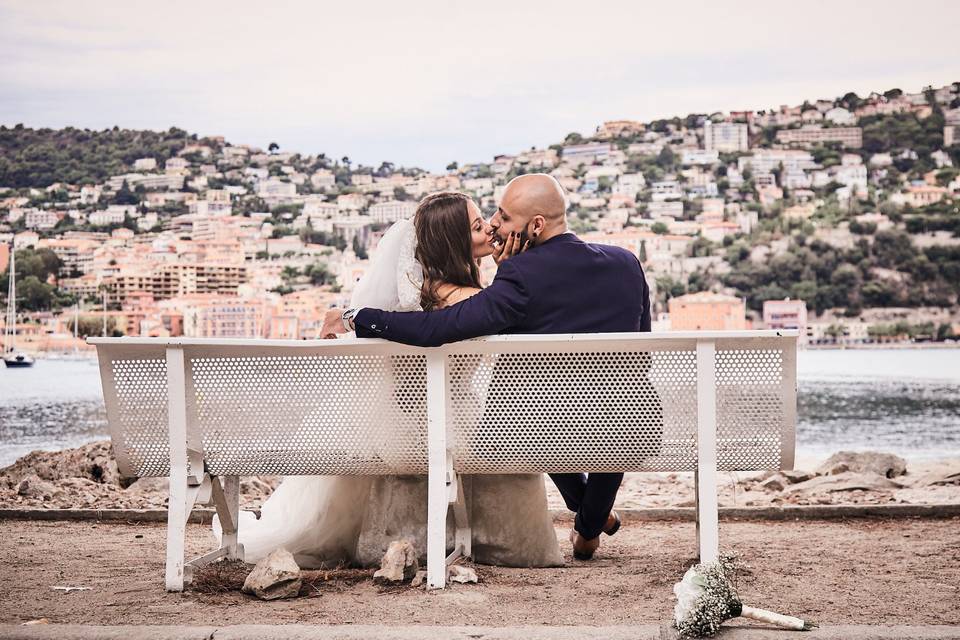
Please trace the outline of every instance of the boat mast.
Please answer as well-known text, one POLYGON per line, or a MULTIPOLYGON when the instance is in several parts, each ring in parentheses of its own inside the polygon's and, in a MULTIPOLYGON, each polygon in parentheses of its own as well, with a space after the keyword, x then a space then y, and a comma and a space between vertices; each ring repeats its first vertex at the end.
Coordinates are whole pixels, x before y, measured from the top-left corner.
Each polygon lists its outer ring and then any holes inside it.
POLYGON ((10 260, 8 275, 8 300, 5 324, 4 341, 4 353, 15 351, 15 335, 16 311, 15 298, 16 294, 15 281, 15 248, 11 247, 10 260))
POLYGON ((74 354, 78 354, 78 346, 77 342, 78 334, 79 308, 79 301, 75 303, 74 316, 74 354))

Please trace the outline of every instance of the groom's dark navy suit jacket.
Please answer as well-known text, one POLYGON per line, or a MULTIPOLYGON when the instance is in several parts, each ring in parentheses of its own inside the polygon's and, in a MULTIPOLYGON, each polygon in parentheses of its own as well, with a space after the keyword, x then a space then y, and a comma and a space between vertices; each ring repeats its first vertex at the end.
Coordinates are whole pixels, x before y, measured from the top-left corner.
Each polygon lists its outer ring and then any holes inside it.
POLYGON ((434 346, 476 337, 502 333, 523 334, 634 332, 651 330, 649 289, 637 257, 623 248, 586 243, 570 232, 546 240, 541 244, 502 263, 492 284, 479 293, 455 305, 432 312, 390 312, 374 309, 362 309, 354 319, 357 337, 378 337, 417 346, 434 346))
MULTIPOLYGON (((500 264, 494 282, 486 289, 461 302, 441 310, 429 312, 391 312, 363 308, 354 319, 357 337, 379 337, 412 345, 431 346, 497 333, 528 334, 630 332, 651 331, 649 289, 637 256, 622 248, 585 243, 570 232, 555 237, 500 264)), ((575 529, 587 539, 597 538, 604 529, 622 478, 622 473, 560 474, 551 474, 569 509, 576 513, 575 529)), ((577 391, 545 374, 537 385, 510 385, 511 369, 528 370, 526 363, 505 354, 498 359, 487 400, 490 406, 501 406, 500 396, 510 397, 516 406, 532 407, 541 427, 558 417, 540 409, 576 400, 577 391)), ((604 388, 601 379, 592 380, 590 371, 581 372, 584 393, 591 395, 583 403, 597 409, 596 423, 609 423, 607 413, 622 405, 622 397, 649 398, 654 391, 647 377, 650 357, 641 355, 621 365, 635 367, 617 388, 604 388)), ((655 444, 662 438, 661 419, 648 422, 646 440, 655 444)), ((476 448, 495 446, 497 438, 483 439, 483 424, 489 417, 484 413, 476 448)), ((514 438, 524 438, 523 424, 519 424, 514 438)), ((544 442, 531 442, 529 447, 545 446, 544 442)), ((615 437, 610 446, 618 446, 615 437)))

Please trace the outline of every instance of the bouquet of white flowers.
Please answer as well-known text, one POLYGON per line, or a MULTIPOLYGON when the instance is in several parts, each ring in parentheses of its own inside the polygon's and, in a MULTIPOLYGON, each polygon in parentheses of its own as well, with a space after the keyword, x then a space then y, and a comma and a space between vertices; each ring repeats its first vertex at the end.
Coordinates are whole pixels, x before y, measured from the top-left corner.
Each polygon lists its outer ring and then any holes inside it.
POLYGON ((769 623, 782 628, 807 631, 818 625, 801 619, 743 605, 736 591, 733 581, 737 564, 732 556, 722 556, 718 562, 697 564, 688 569, 681 581, 675 584, 674 591, 677 601, 674 611, 674 622, 681 638, 707 637, 716 634, 724 621, 736 617, 742 617, 769 623))

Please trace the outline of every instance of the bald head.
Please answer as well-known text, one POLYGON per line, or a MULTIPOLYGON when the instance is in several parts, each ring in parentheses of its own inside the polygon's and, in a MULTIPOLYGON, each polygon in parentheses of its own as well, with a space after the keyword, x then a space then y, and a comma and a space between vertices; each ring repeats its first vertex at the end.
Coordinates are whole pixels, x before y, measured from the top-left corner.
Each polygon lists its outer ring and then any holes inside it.
POLYGON ((565 226, 566 206, 566 200, 563 188, 554 177, 547 174, 539 173, 518 176, 509 182, 505 188, 501 201, 501 208, 529 222, 536 216, 543 216, 548 227, 560 224, 565 226))
POLYGON ((532 247, 554 236, 567 232, 566 211, 566 197, 563 189, 556 179, 549 175, 540 173, 519 176, 510 181, 505 188, 498 210, 490 220, 491 234, 494 242, 502 245, 511 233, 518 233, 523 243, 528 237, 532 247))

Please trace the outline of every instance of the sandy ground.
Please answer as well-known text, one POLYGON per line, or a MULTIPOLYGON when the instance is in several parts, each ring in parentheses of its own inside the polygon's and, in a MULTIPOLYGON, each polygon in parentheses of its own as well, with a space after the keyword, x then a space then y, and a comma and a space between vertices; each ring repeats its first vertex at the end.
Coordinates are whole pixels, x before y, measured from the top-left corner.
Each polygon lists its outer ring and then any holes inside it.
MULTIPOLYGON (((238 592, 167 594, 163 589, 164 526, 147 524, 138 525, 59 522, 0 521, 0 623, 17 623, 45 617, 52 623, 107 624, 287 624, 291 623, 492 625, 613 625, 655 623, 671 618, 672 586, 694 559, 694 524, 685 522, 628 522, 616 537, 606 538, 593 562, 569 562, 564 569, 515 569, 479 567, 480 585, 454 585, 440 593, 405 587, 385 589, 373 585, 371 579, 319 581, 306 598, 265 603, 238 592), (52 586, 87 586, 90 590, 65 593, 52 586)), ((864 519, 843 521, 721 522, 722 549, 734 552, 748 563, 738 582, 743 601, 829 624, 960 624, 960 518, 946 519, 864 519)), ((188 554, 200 555, 213 545, 205 527, 189 526, 188 554)), ((565 541, 568 524, 559 523, 556 535, 565 541)))

